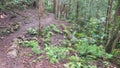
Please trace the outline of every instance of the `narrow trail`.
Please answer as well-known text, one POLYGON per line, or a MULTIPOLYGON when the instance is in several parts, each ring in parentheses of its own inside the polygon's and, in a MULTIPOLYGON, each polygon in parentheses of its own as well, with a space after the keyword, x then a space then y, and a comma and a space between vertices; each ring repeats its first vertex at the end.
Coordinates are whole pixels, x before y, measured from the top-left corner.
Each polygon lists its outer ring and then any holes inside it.
MULTIPOLYGON (((33 67, 26 67, 31 60, 32 60, 34 59, 29 59, 27 56, 27 58, 20 55, 16 58, 12 58, 7 55, 7 51, 8 49, 12 44, 12 40, 20 36, 22 36, 27 32, 25 31, 29 28, 38 28, 39 25, 38 14, 37 10, 30 9, 29 11, 28 9, 23 11, 18 11, 20 14, 25 16, 28 18, 25 18, 19 15, 17 15, 17 17, 13 19, 5 21, 6 21, 8 25, 10 21, 11 22, 14 22, 12 23, 16 22, 20 24, 20 29, 17 31, 9 35, 4 37, 2 40, 0 38, 0 68, 65 68, 61 66, 63 65, 61 64, 65 64, 62 62, 59 64, 53 64, 53 65, 49 63, 48 59, 46 59, 46 58, 42 60, 39 63, 39 61, 35 63, 35 66, 33 63, 33 67), (25 62, 24 63, 24 59, 29 60, 25 62)), ((42 19, 41 17, 41 22, 40 22, 42 27, 43 27, 47 26, 51 24, 56 24, 54 25, 61 26, 59 25, 63 24, 67 26, 71 25, 70 24, 63 21, 56 20, 54 16, 54 14, 50 13, 46 14, 42 19)), ((62 39, 62 35, 56 35, 58 36, 53 36, 53 39, 51 39, 51 43, 55 43, 59 40, 57 39, 62 39)), ((27 50, 26 48, 21 51, 21 52, 25 52, 23 50, 27 50)), ((1 22, 0 20, 0 24, 2 24, 1 22)))
MULTIPOLYGON (((20 59, 18 58, 13 58, 7 57, 7 50, 11 45, 13 39, 25 34, 25 33, 28 28, 31 28, 38 27, 39 23, 37 12, 36 10, 27 10, 29 11, 24 11, 20 12, 21 14, 27 17, 29 17, 25 19, 21 17, 19 17, 10 21, 15 22, 19 22, 20 26, 20 29, 14 33, 10 34, 10 35, 5 37, 4 39, 0 40, 0 68, 25 68, 22 63, 20 59)), ((55 24, 60 25, 60 22, 61 24, 65 22, 61 21, 55 20, 55 18, 53 14, 49 13, 46 15, 46 16, 41 19, 41 23, 42 27, 44 27, 51 24, 55 24)))
MULTIPOLYGON (((31 12, 31 15, 26 16, 28 17, 26 20, 26 22, 25 20, 23 24, 22 20, 20 23, 19 21, 20 27, 19 31, 15 31, 17 32, 11 34, 3 39, 1 43, 2 45, 1 46, 5 45, 6 46, 10 45, 10 43, 11 43, 13 39, 25 34, 26 30, 29 28, 34 28, 38 27, 39 23, 39 20, 34 17, 37 15, 33 15, 31 12), (30 23, 27 23, 28 22, 30 23), (25 24, 26 23, 28 24, 25 24), (6 41, 7 41, 7 42, 6 43, 6 41)), ((51 17, 52 14, 48 14, 48 16, 41 19, 41 23, 42 27, 49 25, 53 23, 54 23, 54 25, 57 20, 54 19, 52 15, 51 17)))

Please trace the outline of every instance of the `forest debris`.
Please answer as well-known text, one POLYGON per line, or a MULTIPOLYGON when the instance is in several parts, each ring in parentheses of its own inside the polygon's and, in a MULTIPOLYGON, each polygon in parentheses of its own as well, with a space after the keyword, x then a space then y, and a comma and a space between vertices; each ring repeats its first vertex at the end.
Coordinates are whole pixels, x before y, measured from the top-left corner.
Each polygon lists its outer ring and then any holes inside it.
POLYGON ((14 49, 7 53, 8 56, 12 58, 16 58, 18 55, 17 56, 18 51, 15 49, 14 49))
POLYGON ((2 19, 7 18, 7 15, 3 14, 1 14, 0 17, 2 19))
POLYGON ((11 32, 15 32, 15 31, 19 30, 20 26, 21 25, 17 22, 11 22, 13 23, 9 24, 10 25, 9 28, 11 32))
POLYGON ((9 47, 7 55, 12 58, 16 58, 18 56, 18 52, 19 46, 18 47, 19 43, 19 39, 15 38, 12 43, 12 45, 13 46, 9 47))
POLYGON ((9 22, 11 23, 7 25, 9 26, 0 26, 0 36, 5 36, 15 32, 16 30, 17 32, 20 28, 20 27, 19 23, 13 22, 9 22))

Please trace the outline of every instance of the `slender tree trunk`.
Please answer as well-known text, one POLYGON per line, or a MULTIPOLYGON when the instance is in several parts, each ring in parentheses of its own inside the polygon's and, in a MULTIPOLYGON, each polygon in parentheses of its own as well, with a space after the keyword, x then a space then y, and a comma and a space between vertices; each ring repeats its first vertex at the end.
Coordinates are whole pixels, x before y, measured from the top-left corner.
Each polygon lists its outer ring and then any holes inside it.
POLYGON ((76 22, 78 22, 78 18, 79 12, 79 1, 75 1, 77 2, 76 5, 77 3, 76 10, 76 22))
POLYGON ((114 22, 115 24, 116 20, 117 22, 118 16, 120 16, 120 0, 118 0, 118 3, 117 8, 115 14, 113 23, 114 22))
POLYGON ((39 0, 39 17, 42 17, 44 13, 43 1, 41 0, 39 0))
POLYGON ((41 0, 39 0, 39 14, 38 12, 39 18, 39 36, 41 32, 41 17, 43 16, 44 12, 43 1, 41 0))
POLYGON ((110 35, 109 28, 111 20, 112 12, 113 0, 108 0, 108 5, 106 17, 105 30, 105 34, 107 34, 107 37, 106 35, 105 40, 108 40, 104 43, 107 44, 108 44, 110 40, 108 39, 110 39, 110 35))
POLYGON ((120 0, 118 0, 118 3, 115 15, 114 16, 114 20, 113 21, 115 24, 114 23, 114 28, 117 26, 117 27, 115 31, 113 31, 114 33, 114 35, 113 33, 110 40, 106 46, 106 52, 110 53, 115 47, 120 37, 120 22, 119 18, 120 14, 120 0), (117 24, 116 26, 115 23, 116 25, 117 24))
POLYGON ((109 25, 110 21, 112 12, 113 0, 109 0, 108 2, 108 6, 106 18, 106 32, 109 27, 109 25))
POLYGON ((53 11, 55 15, 56 13, 56 7, 57 1, 56 0, 52 1, 54 2, 53 5, 54 3, 53 7, 54 5, 53 11))

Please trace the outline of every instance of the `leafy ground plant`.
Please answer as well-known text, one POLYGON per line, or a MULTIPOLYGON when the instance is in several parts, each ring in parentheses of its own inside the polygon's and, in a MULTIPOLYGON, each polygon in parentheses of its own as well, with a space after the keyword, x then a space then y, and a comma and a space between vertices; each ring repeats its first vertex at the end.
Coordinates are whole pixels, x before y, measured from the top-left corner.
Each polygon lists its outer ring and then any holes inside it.
POLYGON ((85 58, 83 58, 76 56, 70 56, 69 58, 70 62, 66 63, 64 66, 67 68, 98 68, 96 66, 90 65, 87 63, 85 62, 87 62, 85 58))
POLYGON ((28 41, 23 41, 19 44, 26 47, 31 47, 33 52, 36 54, 40 54, 42 52, 38 49, 39 47, 38 41, 32 40, 28 41))
POLYGON ((33 28, 29 28, 27 31, 28 34, 31 35, 37 35, 38 34, 37 30, 33 28))
POLYGON ((51 63, 59 62, 59 60, 66 58, 67 54, 69 53, 69 49, 63 47, 51 46, 46 46, 46 49, 45 47, 46 54, 49 60, 50 60, 50 64, 51 63))
POLYGON ((95 58, 93 59, 98 58, 107 58, 105 59, 110 58, 113 56, 110 54, 106 53, 103 47, 98 46, 94 45, 90 45, 86 42, 81 40, 79 40, 74 44, 73 45, 74 49, 77 50, 78 55, 81 57, 81 56, 95 58))
POLYGON ((94 66, 90 64, 93 63, 93 62, 98 60, 96 59, 102 59, 100 60, 105 59, 113 58, 112 57, 112 55, 105 52, 104 48, 99 46, 94 45, 90 45, 89 43, 84 40, 81 40, 79 39, 73 43, 72 46, 73 50, 75 50, 77 54, 75 55, 77 56, 70 56, 69 58, 69 62, 65 64, 65 67, 68 68, 96 68, 98 67, 94 66))
POLYGON ((45 36, 50 37, 49 33, 50 35, 52 33, 53 35, 53 32, 58 33, 60 32, 57 27, 56 25, 52 24, 50 25, 45 27, 42 31, 42 35, 45 36))
POLYGON ((48 26, 47 26, 44 28, 43 29, 41 33, 44 39, 44 42, 47 44, 51 43, 50 42, 50 37, 56 33, 59 33, 60 32, 57 27, 56 25, 52 24, 48 26))

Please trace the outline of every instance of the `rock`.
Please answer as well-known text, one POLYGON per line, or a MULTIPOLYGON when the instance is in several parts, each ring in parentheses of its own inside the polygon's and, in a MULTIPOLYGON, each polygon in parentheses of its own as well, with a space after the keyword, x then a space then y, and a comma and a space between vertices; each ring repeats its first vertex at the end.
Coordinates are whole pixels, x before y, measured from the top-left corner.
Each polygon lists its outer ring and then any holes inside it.
POLYGON ((13 38, 12 46, 8 49, 19 49, 19 45, 18 47, 20 40, 16 38, 14 40, 13 38))
POLYGON ((3 14, 1 14, 0 17, 2 19, 7 18, 7 15, 3 14))
POLYGON ((0 40, 4 39, 4 37, 0 37, 0 40))
POLYGON ((18 54, 19 45, 18 47, 19 43, 19 39, 15 38, 12 43, 12 46, 8 48, 8 50, 6 51, 8 51, 7 55, 9 56, 7 57, 16 58, 18 54))
POLYGON ((18 50, 16 49, 14 49, 12 50, 7 53, 8 57, 15 58, 18 56, 18 50))

